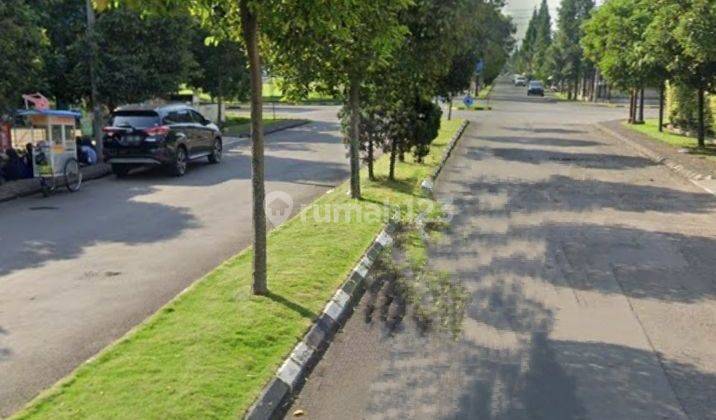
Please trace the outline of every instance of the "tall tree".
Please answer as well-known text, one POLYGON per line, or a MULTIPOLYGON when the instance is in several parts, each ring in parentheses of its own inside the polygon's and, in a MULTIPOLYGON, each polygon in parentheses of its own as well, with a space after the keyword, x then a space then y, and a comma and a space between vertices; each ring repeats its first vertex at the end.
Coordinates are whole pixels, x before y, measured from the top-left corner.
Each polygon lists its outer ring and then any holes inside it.
POLYGON ((588 18, 590 13, 594 6, 594 0, 562 0, 558 10, 557 27, 557 31, 554 38, 556 48, 560 55, 560 59, 565 66, 560 71, 568 85, 568 98, 577 98, 580 79, 583 75, 584 60, 580 42, 582 35, 581 26, 584 20, 588 18))
POLYGON ((91 50, 89 46, 92 41, 97 42, 98 48, 97 63, 97 73, 101 75, 97 81, 97 88, 100 101, 111 109, 120 104, 138 102, 158 97, 164 97, 176 91, 182 83, 186 82, 196 67, 191 50, 192 33, 185 28, 192 26, 189 17, 186 13, 142 16, 141 12, 121 6, 99 14, 94 31, 94 41, 86 37, 81 41, 80 47, 84 54, 73 70, 72 77, 76 80, 83 82, 85 99, 89 97, 91 50))
POLYGON ((35 10, 31 8, 26 0, 3 0, 0 4, 0 54, 0 116, 13 110, 22 103, 21 94, 42 90, 43 51, 47 44, 47 39, 40 26, 39 17, 35 10))
POLYGON ((271 58, 274 69, 293 89, 294 94, 298 91, 307 92, 313 82, 332 93, 342 89, 345 105, 351 120, 348 136, 351 174, 350 181, 351 196, 355 199, 361 198, 360 177, 360 117, 361 91, 367 75, 384 67, 404 37, 405 29, 398 21, 398 13, 408 5, 407 0, 378 0, 367 2, 346 1, 333 1, 330 7, 322 5, 311 8, 294 8, 280 14, 283 18, 279 20, 273 20, 270 29, 272 44, 271 58))
POLYGON ((548 5, 546 0, 542 0, 539 10, 537 14, 536 31, 534 46, 534 52, 532 72, 539 78, 543 79, 547 77, 548 69, 548 56, 552 42, 551 23, 551 18, 548 5))
POLYGON ((246 100, 250 92, 246 53, 240 43, 229 38, 214 39, 208 31, 197 28, 194 38, 192 48, 194 57, 198 65, 197 71, 193 72, 190 81, 191 85, 209 94, 217 101, 218 109, 218 122, 223 122, 223 104, 225 98, 246 100))

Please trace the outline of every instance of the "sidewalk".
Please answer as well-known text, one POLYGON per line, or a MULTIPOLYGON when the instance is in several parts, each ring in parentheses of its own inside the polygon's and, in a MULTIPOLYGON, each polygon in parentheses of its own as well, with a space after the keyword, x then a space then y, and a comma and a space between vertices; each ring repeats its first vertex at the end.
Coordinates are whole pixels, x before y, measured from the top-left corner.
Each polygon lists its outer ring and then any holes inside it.
MULTIPOLYGON (((14 181, 10 181, 0 184, 0 202, 11 200, 17 198, 41 192, 40 181, 38 178, 33 178, 14 181)), ((85 181, 102 177, 110 173, 110 167, 106 164, 98 164, 100 165, 89 166, 81 168, 83 179, 85 181)))

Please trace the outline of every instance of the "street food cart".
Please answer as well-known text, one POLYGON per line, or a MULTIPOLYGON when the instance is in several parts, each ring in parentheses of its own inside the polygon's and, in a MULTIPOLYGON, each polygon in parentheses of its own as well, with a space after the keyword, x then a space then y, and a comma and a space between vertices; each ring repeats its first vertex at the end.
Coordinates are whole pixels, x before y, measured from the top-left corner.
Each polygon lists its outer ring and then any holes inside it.
POLYGON ((13 130, 12 142, 14 147, 20 149, 31 145, 33 172, 34 177, 40 178, 43 192, 46 196, 55 191, 58 185, 65 185, 70 192, 78 191, 82 182, 82 177, 77 157, 76 123, 81 114, 71 111, 42 109, 20 110, 18 115, 20 122, 13 130))

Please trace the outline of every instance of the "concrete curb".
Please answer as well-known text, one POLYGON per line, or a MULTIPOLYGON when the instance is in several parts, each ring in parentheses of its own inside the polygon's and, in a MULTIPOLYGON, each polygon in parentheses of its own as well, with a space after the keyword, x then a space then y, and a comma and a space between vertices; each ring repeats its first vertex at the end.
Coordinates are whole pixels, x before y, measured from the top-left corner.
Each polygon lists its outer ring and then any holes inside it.
POLYGON ((291 396, 298 390, 321 355, 327 348, 342 322, 346 320, 362 292, 367 275, 382 250, 393 243, 393 235, 398 225, 394 222, 390 222, 378 235, 342 285, 327 304, 313 325, 300 342, 295 347, 279 368, 275 375, 265 387, 255 403, 249 409, 243 418, 253 420, 262 420, 279 418, 283 414, 284 406, 291 396))
POLYGON ((623 135, 617 132, 601 123, 597 123, 596 127, 603 132, 623 142, 641 154, 658 164, 662 164, 670 169, 674 172, 690 180, 695 181, 708 180, 712 177, 687 168, 681 164, 676 162, 669 158, 653 151, 643 146, 623 135))
POLYGON ((432 195, 435 181, 443 169, 452 152, 469 124, 469 120, 465 120, 460 126, 453 136, 439 164, 430 176, 421 183, 421 188, 432 195))
MULTIPOLYGON (((30 195, 41 192, 40 180, 35 178, 15 181, 10 181, 0 185, 0 202, 3 202, 30 195)), ((83 178, 83 182, 103 177, 107 175, 111 172, 110 166, 106 164, 99 164, 97 165, 84 167, 81 169, 83 178)))

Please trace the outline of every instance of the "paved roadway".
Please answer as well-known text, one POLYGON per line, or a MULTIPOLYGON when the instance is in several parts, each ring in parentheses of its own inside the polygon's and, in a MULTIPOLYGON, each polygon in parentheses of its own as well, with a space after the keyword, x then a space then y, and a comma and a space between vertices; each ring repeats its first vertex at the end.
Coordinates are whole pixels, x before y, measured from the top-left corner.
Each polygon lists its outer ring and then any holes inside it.
MULTIPOLYGON (((226 150, 224 161, 218 166, 202 163, 193 164, 184 178, 170 178, 159 171, 150 171, 119 180, 109 177, 88 183, 76 194, 59 194, 48 199, 30 197, 0 204, 0 417, 7 415, 147 317, 191 283, 230 256, 249 245, 252 232, 251 217, 250 152, 248 141, 235 139, 226 150)), ((267 136, 267 191, 287 191, 297 204, 309 202, 347 176, 347 166, 336 117, 337 107, 282 107, 277 110, 281 115, 314 120, 312 124, 267 136)))
POLYGON ((492 96, 493 112, 461 114, 475 119, 436 185, 440 199, 454 198, 456 213, 445 239, 431 252, 434 266, 450 271, 468 289, 469 297, 462 334, 458 341, 434 332, 420 332, 400 296, 389 290, 369 292, 340 333, 288 412, 301 409, 309 419, 440 418, 517 420, 522 419, 716 419, 716 280, 716 198, 593 129, 592 122, 623 117, 625 110, 557 102, 550 99, 526 98, 523 91, 501 83, 492 96), (368 303, 377 303, 382 310, 374 310, 368 303))

